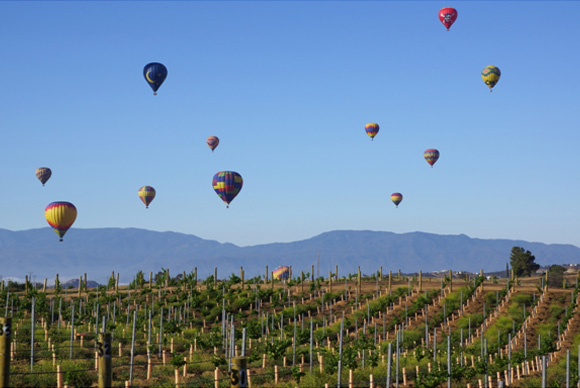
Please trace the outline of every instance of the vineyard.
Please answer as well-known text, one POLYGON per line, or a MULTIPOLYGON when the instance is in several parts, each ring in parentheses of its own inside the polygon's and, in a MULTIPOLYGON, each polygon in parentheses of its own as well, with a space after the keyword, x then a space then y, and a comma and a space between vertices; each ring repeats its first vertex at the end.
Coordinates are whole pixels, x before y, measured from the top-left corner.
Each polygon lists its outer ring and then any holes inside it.
POLYGON ((338 269, 327 277, 317 277, 303 272, 282 282, 267 276, 244 279, 244 271, 219 280, 216 275, 197 280, 197 271, 172 277, 164 270, 146 280, 140 271, 129 286, 120 286, 113 272, 107 286, 87 288, 81 277, 76 288, 62 288, 57 277, 55 288, 29 283, 1 283, 0 305, 12 327, 0 336, 8 351, 0 355, 0 360, 6 367, 2 374, 10 387, 96 387, 102 376, 102 343, 104 336, 110 336, 110 367, 113 387, 226 387, 247 385, 251 387, 543 387, 563 387, 578 386, 580 331, 577 275, 566 276, 554 287, 546 276, 497 278, 449 271, 440 277, 425 277, 420 273, 408 275, 377 272, 371 276, 356 274, 338 277, 338 269), (242 358, 246 364, 244 381, 237 385, 232 372, 242 358))

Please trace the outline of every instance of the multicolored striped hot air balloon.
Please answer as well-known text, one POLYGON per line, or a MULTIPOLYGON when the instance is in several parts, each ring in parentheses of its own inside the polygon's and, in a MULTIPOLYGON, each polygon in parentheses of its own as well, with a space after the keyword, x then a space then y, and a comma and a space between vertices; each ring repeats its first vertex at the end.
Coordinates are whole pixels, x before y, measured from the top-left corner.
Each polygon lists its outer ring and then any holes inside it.
POLYGON ((398 204, 402 201, 403 197, 402 194, 398 193, 393 193, 390 198, 391 198, 392 202, 398 207, 398 204))
POLYGON ((451 26, 456 20, 458 15, 457 10, 451 7, 445 7, 447 8, 442 8, 439 12, 439 18, 440 20, 444 25, 447 29, 448 32, 451 26))
POLYGON ((379 125, 376 123, 367 123, 365 126, 365 130, 369 137, 370 135, 372 141, 374 138, 377 134, 379 131, 379 125))
POLYGON ((59 241, 63 242, 63 238, 67 231, 72 225, 76 219, 77 215, 77 209, 72 203, 60 201, 61 202, 51 202, 45 209, 45 217, 48 223, 54 230, 60 238, 59 241))
POLYGON ((156 193, 155 189, 153 187, 149 186, 144 186, 139 189, 138 194, 143 203, 147 206, 146 207, 147 209, 149 205, 155 197, 156 193))
POLYGON ((143 70, 143 74, 147 82, 154 92, 154 95, 156 95, 159 88, 162 84, 166 78, 167 74, 168 74, 167 69, 162 63, 153 62, 146 65, 143 70))
POLYGON ((290 272, 290 268, 287 266, 281 266, 277 268, 272 272, 272 274, 274 279, 281 280, 289 279, 290 272))
POLYGON ((427 162, 433 167, 433 166, 438 159, 440 155, 439 151, 436 149, 428 149, 424 151, 424 157, 427 162))
POLYGON ((241 189, 243 185, 243 180, 240 174, 236 172, 230 171, 220 171, 214 175, 212 182, 213 187, 215 191, 218 195, 227 205, 229 207, 230 202, 237 196, 241 189))
POLYGON ((219 138, 216 136, 209 136, 206 141, 208 146, 209 146, 212 151, 212 153, 219 144, 219 138))
POLYGON ((36 176, 38 179, 42 184, 44 186, 51 176, 51 169, 46 167, 41 167, 36 170, 36 176))
POLYGON ((499 80, 501 76, 501 72, 500 69, 495 66, 486 66, 482 71, 481 76, 486 85, 490 88, 490 92, 492 92, 492 88, 496 85, 499 80))

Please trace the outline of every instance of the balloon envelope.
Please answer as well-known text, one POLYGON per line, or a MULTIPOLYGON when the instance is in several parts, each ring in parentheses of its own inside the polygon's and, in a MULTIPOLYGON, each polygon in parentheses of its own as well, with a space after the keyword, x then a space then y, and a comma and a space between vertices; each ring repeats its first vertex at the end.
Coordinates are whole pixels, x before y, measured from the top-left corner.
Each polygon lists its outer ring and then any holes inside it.
POLYGON ((379 131, 379 125, 376 123, 369 123, 365 125, 365 129, 366 133, 371 137, 372 141, 379 131))
POLYGON ((213 187, 215 191, 218 195, 227 205, 237 196, 241 189, 243 185, 243 180, 240 174, 236 172, 230 171, 220 171, 214 175, 212 182, 213 187))
POLYGON ((451 7, 444 7, 446 8, 442 8, 439 12, 439 17, 440 21, 444 24, 448 31, 451 26, 456 20, 458 15, 457 10, 451 7))
POLYGON ((36 176, 38 179, 43 185, 44 186, 51 176, 51 169, 46 167, 41 167, 36 170, 36 176))
POLYGON ((147 82, 154 92, 155 94, 164 81, 167 75, 167 69, 162 63, 153 62, 146 65, 143 70, 143 74, 147 82))
POLYGON ((211 148, 212 152, 219 144, 219 138, 215 136, 211 136, 207 138, 207 145, 211 148))
POLYGON ((51 202, 45 209, 45 217, 50 226, 51 226, 60 238, 62 242, 65 234, 75 221, 77 216, 77 210, 73 203, 61 201, 59 202, 51 202))
POLYGON ((424 151, 424 157, 425 159, 431 166, 432 167, 438 159, 440 155, 439 151, 436 149, 428 149, 424 151))
POLYGON ((282 280, 283 279, 287 279, 289 278, 290 270, 288 266, 282 266, 277 268, 273 271, 273 275, 274 279, 282 280))
POLYGON ((148 206, 155 197, 156 193, 155 189, 153 187, 149 186, 144 186, 139 189, 138 193, 139 197, 141 200, 146 206, 147 209, 149 207, 148 206))
POLYGON ((501 76, 501 72, 500 69, 495 66, 486 66, 482 71, 481 76, 486 85, 489 87, 491 93, 491 89, 496 85, 499 80, 501 76))
POLYGON ((398 207, 398 204, 402 201, 403 197, 402 194, 398 193, 394 193, 391 195, 391 199, 394 204, 398 207))

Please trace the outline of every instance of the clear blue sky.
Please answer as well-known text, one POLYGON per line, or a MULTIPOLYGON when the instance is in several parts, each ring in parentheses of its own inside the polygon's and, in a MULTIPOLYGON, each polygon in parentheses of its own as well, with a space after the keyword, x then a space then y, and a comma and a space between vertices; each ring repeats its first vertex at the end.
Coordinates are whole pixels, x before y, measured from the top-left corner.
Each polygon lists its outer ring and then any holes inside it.
POLYGON ((501 238, 580 245, 580 175, 578 171, 580 60, 577 44, 580 37, 580 2, 350 1, 105 1, 2 1, 0 19, 1 128, 0 155, 1 181, 0 228, 19 230, 43 227, 59 241, 44 219, 44 207, 53 200, 74 202, 79 212, 74 228, 133 227, 161 231, 175 231, 243 246, 305 239, 326 231, 342 229, 461 234, 479 238, 501 238), (210 180, 220 170, 235 170, 244 177, 244 187, 228 209, 214 192, 210 180), (156 61, 167 65, 168 77, 154 97, 141 72, 145 64, 156 61), (486 65, 499 66, 503 75, 491 94, 479 75, 486 65), (448 33, 437 17, 440 7, 454 6, 460 15, 448 33), (136 194, 142 185, 152 185, 158 194, 147 211, 136 194), (51 167, 53 175, 44 188, 34 175, 36 167, 51 167), (423 158, 424 149, 438 148, 442 156, 432 169, 423 158), (373 142, 363 130, 367 122, 377 122, 382 127, 373 142), (209 135, 217 135, 222 142, 213 154, 204 142, 209 135), (397 209, 389 200, 394 191, 405 197, 397 209))

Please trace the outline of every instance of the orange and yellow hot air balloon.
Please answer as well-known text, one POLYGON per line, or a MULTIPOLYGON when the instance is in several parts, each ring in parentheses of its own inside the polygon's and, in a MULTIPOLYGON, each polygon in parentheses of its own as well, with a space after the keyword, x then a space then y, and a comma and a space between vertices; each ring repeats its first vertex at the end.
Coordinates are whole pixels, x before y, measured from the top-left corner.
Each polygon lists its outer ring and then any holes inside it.
POLYGON ((76 219, 77 215, 77 210, 73 203, 61 201, 59 202, 51 202, 45 209, 45 217, 50 226, 51 226, 60 238, 59 241, 63 241, 63 238, 67 231, 72 225, 76 219))
POLYGON ((282 266, 277 268, 272 272, 274 279, 281 280, 285 280, 289 279, 290 272, 290 268, 287 266, 282 266))
POLYGON ((149 186, 144 186, 139 189, 138 194, 143 203, 147 206, 145 207, 148 208, 148 206, 155 197, 156 193, 155 189, 153 187, 149 186))

